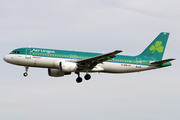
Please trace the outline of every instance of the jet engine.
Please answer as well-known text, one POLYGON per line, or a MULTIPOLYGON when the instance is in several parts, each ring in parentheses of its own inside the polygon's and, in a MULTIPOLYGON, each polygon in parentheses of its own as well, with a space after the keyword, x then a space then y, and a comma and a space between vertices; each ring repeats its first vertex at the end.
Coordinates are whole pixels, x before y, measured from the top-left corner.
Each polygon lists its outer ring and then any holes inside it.
POLYGON ((65 75, 70 75, 72 73, 70 72, 63 72, 58 69, 56 69, 48 68, 48 75, 54 77, 61 77, 65 75))
POLYGON ((78 67, 76 63, 64 61, 55 61, 53 64, 56 69, 58 69, 63 72, 75 72, 76 71, 78 67))
POLYGON ((65 61, 59 63, 59 67, 60 71, 65 72, 75 72, 78 67, 76 63, 70 62, 63 62, 65 61))

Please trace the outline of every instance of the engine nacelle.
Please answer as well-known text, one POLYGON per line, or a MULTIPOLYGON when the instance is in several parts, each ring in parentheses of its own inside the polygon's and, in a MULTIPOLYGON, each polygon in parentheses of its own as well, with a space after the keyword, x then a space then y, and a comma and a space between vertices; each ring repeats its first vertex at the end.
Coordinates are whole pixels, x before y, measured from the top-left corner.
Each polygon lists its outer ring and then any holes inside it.
POLYGON ((59 67, 60 71, 65 72, 75 72, 78 67, 76 63, 71 62, 67 62, 63 61, 59 63, 59 67))
POLYGON ((54 77, 63 77, 61 76, 72 74, 69 72, 63 72, 58 69, 56 69, 48 68, 48 75, 54 77))

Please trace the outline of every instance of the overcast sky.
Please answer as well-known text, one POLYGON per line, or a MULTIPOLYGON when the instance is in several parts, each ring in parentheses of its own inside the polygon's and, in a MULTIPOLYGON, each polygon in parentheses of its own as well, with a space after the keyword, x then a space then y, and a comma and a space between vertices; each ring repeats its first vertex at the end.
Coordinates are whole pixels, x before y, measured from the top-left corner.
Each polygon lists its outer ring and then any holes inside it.
MULTIPOLYGON (((84 120, 174 120, 180 120, 180 85, 179 68, 180 64, 179 60, 180 44, 180 0, 86 0, 0 0, 0 55, 1 57, 0 62, 1 66, 0 71, 0 119, 5 120, 84 120), (3 57, 14 49, 22 47, 36 47, 56 49, 85 51, 92 52, 102 52, 106 53, 116 50, 126 49, 126 52, 120 54, 127 55, 138 55, 145 49, 160 32, 170 32, 170 36, 163 59, 172 58, 176 58, 171 67, 137 73, 123 74, 103 74, 93 73, 91 81, 84 81, 78 85, 75 80, 77 76, 73 73, 71 76, 67 76, 56 78, 49 77, 46 69, 29 68, 29 76, 25 79, 22 74, 26 71, 24 67, 17 66, 8 64, 3 61, 3 57)), ((84 78, 84 72, 80 75, 84 78)))

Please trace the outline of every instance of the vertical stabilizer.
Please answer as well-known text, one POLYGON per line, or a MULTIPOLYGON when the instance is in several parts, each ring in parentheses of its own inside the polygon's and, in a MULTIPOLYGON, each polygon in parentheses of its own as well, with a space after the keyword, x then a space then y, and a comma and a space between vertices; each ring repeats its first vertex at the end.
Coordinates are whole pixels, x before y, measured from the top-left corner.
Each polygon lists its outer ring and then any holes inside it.
POLYGON ((148 47, 138 56, 140 57, 144 57, 151 58, 159 60, 163 60, 162 59, 165 49, 166 45, 169 35, 169 33, 163 32, 161 32, 148 47))

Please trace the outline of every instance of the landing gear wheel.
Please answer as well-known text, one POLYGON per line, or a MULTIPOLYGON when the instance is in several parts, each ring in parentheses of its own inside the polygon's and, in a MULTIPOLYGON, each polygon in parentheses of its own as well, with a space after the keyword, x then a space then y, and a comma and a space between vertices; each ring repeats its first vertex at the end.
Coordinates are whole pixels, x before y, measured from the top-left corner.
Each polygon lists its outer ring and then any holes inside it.
POLYGON ((77 83, 81 83, 82 82, 82 78, 80 77, 79 76, 76 80, 77 83))
POLYGON ((25 78, 27 75, 28 77, 28 72, 27 74, 29 67, 27 66, 25 66, 25 71, 27 71, 23 74, 25 78))
POLYGON ((25 72, 23 75, 24 75, 24 77, 28 76, 28 73, 25 72))
POLYGON ((85 80, 88 80, 92 77, 88 74, 87 74, 84 76, 85 80))

